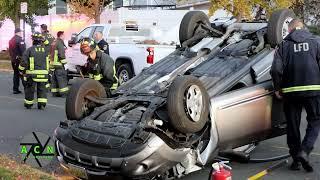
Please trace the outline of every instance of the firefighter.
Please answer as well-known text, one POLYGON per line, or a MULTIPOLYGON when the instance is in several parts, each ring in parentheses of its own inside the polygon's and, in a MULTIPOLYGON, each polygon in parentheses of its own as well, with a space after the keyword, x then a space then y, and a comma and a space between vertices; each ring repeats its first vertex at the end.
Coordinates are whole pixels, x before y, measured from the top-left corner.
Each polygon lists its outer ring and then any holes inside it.
MULTIPOLYGON (((22 32, 20 28, 16 28, 15 31, 15 35, 9 42, 9 52, 11 59, 12 69, 14 70, 13 81, 13 94, 19 94, 22 92, 19 90, 20 80, 19 70, 18 68, 21 61, 22 55, 26 48, 25 43, 22 38, 22 32)), ((22 84, 24 84, 23 80, 22 79, 22 84)))
POLYGON ((312 172, 313 168, 309 162, 308 157, 312 150, 319 133, 320 127, 320 72, 319 68, 320 54, 320 39, 314 36, 304 28, 304 26, 301 20, 295 19, 289 24, 289 29, 290 33, 278 47, 276 52, 271 71, 275 90, 276 97, 284 100, 284 110, 287 121, 287 141, 290 154, 293 158, 293 162, 290 167, 291 170, 299 170, 301 165, 308 172, 312 172), (301 143, 300 130, 301 114, 302 108, 305 108, 307 115, 307 121, 308 123, 305 136, 301 143))
MULTIPOLYGON (((51 51, 51 44, 54 42, 55 38, 49 33, 48 28, 46 24, 42 24, 40 27, 41 27, 41 32, 45 40, 44 43, 45 47, 49 53, 50 49, 51 51)), ((46 83, 46 88, 49 89, 51 85, 52 78, 52 74, 53 74, 52 70, 50 67, 49 76, 49 80, 47 84, 46 83)))
POLYGON ((109 45, 103 38, 103 33, 99 31, 95 33, 94 37, 98 47, 99 47, 100 51, 101 50, 105 53, 109 55, 110 55, 109 52, 109 45))
POLYGON ((66 47, 64 43, 64 32, 60 30, 57 34, 57 38, 52 44, 51 57, 53 60, 53 67, 51 83, 51 91, 54 97, 65 97, 69 89, 68 88, 68 83, 67 72, 64 67, 67 62, 66 59, 65 55, 65 51, 66 47))
POLYGON ((108 97, 112 96, 111 95, 111 90, 113 90, 117 89, 118 85, 118 80, 115 74, 115 68, 113 59, 109 56, 103 52, 98 49, 97 45, 93 39, 89 38, 84 38, 81 42, 80 47, 81 53, 87 56, 88 56, 87 63, 85 66, 86 67, 86 71, 89 73, 89 77, 98 81, 105 87, 108 97))
POLYGON ((43 24, 39 27, 41 27, 41 32, 44 38, 45 39, 44 44, 48 49, 52 43, 55 39, 49 32, 46 24, 43 24))
POLYGON ((47 102, 47 91, 45 86, 48 81, 49 61, 49 54, 46 50, 43 44, 44 38, 41 33, 37 32, 32 35, 33 46, 28 49, 23 55, 22 62, 19 68, 24 75, 25 85, 25 101, 24 105, 27 109, 31 109, 34 103, 34 95, 35 87, 37 90, 37 95, 38 109, 44 110, 47 102))

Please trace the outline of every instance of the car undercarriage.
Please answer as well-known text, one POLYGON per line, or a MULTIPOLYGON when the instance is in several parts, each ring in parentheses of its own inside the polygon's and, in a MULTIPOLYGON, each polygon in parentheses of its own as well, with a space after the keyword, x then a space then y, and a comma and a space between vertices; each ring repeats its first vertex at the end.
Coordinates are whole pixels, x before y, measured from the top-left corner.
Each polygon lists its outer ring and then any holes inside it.
POLYGON ((281 10, 272 16, 268 22, 236 22, 232 19, 222 24, 210 23, 206 15, 201 12, 195 11, 187 13, 181 23, 180 32, 181 47, 171 54, 152 66, 143 70, 140 74, 118 88, 112 97, 105 97, 102 86, 92 80, 80 80, 73 85, 66 103, 67 114, 68 120, 61 122, 54 135, 58 152, 58 159, 67 168, 74 167, 84 170, 86 175, 106 176, 117 175, 135 179, 170 178, 180 177, 211 163, 219 152, 285 134, 284 126, 285 122, 281 108, 281 103, 273 98, 273 89, 269 72, 273 58, 275 45, 279 43, 285 35, 285 26, 294 16, 290 10, 281 10))

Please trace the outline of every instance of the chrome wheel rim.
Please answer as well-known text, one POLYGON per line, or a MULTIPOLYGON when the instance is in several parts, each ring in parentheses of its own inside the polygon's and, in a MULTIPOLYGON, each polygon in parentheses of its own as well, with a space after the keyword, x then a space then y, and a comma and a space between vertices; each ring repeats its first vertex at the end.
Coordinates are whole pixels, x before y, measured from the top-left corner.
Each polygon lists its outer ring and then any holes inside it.
POLYGON ((192 121, 197 122, 200 120, 200 117, 203 106, 202 93, 198 85, 191 85, 187 91, 186 96, 186 102, 187 112, 190 117, 192 121))
POLYGON ((87 115, 89 110, 88 103, 89 103, 88 100, 84 99, 86 100, 83 102, 82 109, 83 115, 87 115))
POLYGON ((124 70, 122 70, 121 72, 120 70, 119 77, 119 83, 122 84, 128 81, 129 79, 129 75, 128 71, 124 70))
POLYGON ((294 19, 292 17, 288 17, 288 19, 287 17, 283 24, 282 31, 282 35, 283 39, 287 36, 288 36, 290 32, 289 31, 289 26, 290 22, 294 19))

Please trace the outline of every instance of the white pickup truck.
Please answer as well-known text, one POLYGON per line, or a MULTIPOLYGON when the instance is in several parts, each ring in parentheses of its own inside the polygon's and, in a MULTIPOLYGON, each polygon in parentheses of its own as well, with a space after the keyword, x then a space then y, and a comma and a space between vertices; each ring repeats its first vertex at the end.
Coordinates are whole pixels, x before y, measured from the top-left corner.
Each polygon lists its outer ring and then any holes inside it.
POLYGON ((110 55, 115 62, 116 69, 120 84, 122 84, 141 72, 143 68, 147 67, 155 63, 172 52, 176 49, 176 45, 161 45, 143 44, 143 42, 147 40, 152 39, 157 32, 151 28, 135 28, 123 26, 113 26, 109 24, 95 24, 85 28, 79 33, 73 35, 71 39, 68 43, 69 48, 67 49, 66 54, 68 62, 66 68, 68 71, 69 77, 76 76, 76 65, 84 65, 86 62, 86 57, 80 53, 80 40, 86 37, 93 38, 95 32, 103 32, 104 38, 108 40, 109 45, 109 49, 110 55))

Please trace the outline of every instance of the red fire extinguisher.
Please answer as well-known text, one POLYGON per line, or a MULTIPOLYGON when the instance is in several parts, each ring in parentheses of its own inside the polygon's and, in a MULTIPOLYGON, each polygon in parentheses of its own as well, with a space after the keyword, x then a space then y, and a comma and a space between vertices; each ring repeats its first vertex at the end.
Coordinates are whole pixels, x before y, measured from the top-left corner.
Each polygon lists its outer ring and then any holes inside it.
POLYGON ((211 177, 211 180, 232 180, 232 178, 231 167, 228 166, 221 162, 217 163, 215 163, 212 165, 213 169, 211 177))

